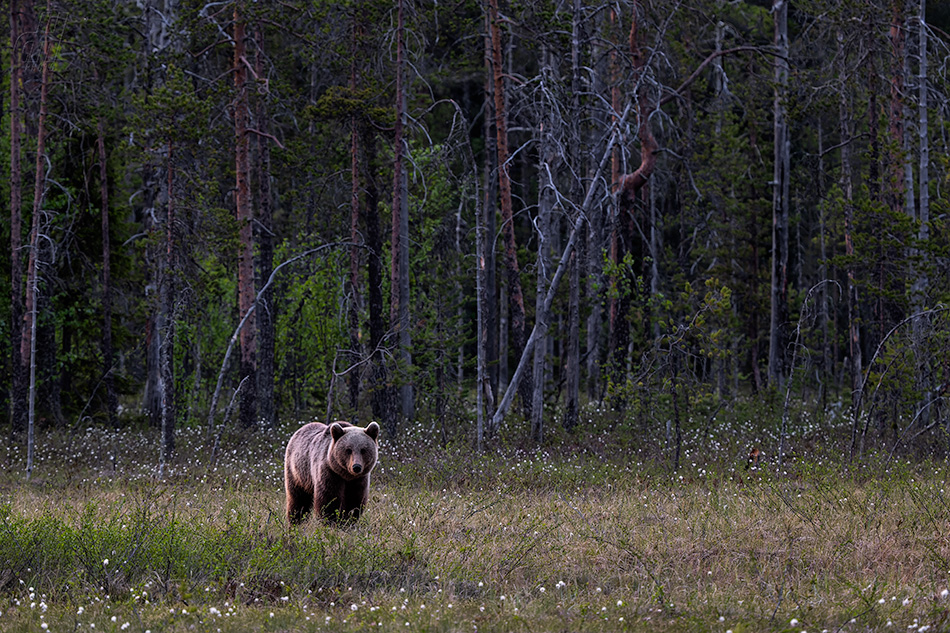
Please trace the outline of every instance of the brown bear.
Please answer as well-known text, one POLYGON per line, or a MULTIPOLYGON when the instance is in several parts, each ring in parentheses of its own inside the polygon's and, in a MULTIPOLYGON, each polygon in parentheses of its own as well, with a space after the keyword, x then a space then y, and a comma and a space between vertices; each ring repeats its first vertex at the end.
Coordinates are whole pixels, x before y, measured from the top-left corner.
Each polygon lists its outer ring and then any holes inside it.
POLYGON ((305 520, 310 512, 315 509, 323 519, 331 523, 344 519, 357 519, 367 501, 371 472, 377 461, 379 425, 373 421, 364 429, 345 422, 334 422, 330 426, 320 423, 309 423, 298 429, 290 439, 286 448, 284 473, 286 496, 286 516, 290 525, 296 525, 305 520))

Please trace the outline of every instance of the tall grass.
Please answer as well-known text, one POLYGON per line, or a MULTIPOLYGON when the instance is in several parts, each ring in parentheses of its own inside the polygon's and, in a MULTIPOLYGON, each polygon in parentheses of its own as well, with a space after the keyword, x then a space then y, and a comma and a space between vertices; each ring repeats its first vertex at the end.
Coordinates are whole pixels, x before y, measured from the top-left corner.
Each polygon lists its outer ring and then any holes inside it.
POLYGON ((950 625, 950 507, 947 502, 948 470, 944 462, 888 462, 873 456, 849 466, 830 452, 793 453, 781 472, 771 464, 745 471, 737 433, 693 438, 679 472, 671 473, 660 450, 648 451, 609 427, 575 439, 569 449, 532 449, 510 440, 488 455, 474 456, 466 446, 439 448, 423 428, 407 430, 404 443, 384 443, 368 511, 357 524, 342 530, 311 522, 293 531, 284 526, 279 462, 284 438, 235 438, 214 469, 208 468, 198 432, 179 441, 194 452, 182 454, 166 481, 155 481, 149 433, 113 435, 101 430, 45 435, 40 453, 46 456, 29 484, 18 470, 19 449, 9 448, 0 486, 0 630, 5 631, 297 631, 369 630, 432 631, 811 631, 946 630, 950 625))

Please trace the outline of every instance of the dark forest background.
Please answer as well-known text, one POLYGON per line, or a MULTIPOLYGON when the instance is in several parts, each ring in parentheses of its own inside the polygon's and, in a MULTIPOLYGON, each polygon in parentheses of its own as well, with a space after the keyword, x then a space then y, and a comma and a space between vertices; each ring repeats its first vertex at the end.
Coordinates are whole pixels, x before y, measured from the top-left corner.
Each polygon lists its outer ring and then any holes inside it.
POLYGON ((950 3, 920 0, 725 1, 719 0, 346 1, 10 0, 3 22, 0 211, 9 248, 0 268, 0 378, 12 439, 32 443, 35 428, 150 425, 161 432, 163 462, 175 454, 175 430, 187 426, 267 431, 284 419, 378 419, 392 438, 414 420, 483 447, 497 438, 503 420, 538 444, 574 431, 594 412, 678 452, 683 430, 701 431, 738 402, 762 402, 781 457, 789 425, 824 424, 844 438, 852 453, 881 447, 942 456, 950 452, 948 300, 948 59, 950 3))

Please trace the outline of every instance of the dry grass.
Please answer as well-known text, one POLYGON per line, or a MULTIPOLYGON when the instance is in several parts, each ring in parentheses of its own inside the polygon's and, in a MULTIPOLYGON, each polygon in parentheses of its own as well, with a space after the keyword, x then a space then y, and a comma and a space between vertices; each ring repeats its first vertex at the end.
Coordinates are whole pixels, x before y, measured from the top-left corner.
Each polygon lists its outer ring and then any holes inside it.
MULTIPOLYGON (((885 467, 871 458, 852 467, 801 458, 779 473, 770 464, 749 472, 735 467, 732 459, 689 462, 673 476, 663 467, 603 456, 603 446, 553 456, 510 449, 478 458, 465 451, 390 446, 374 482, 369 512, 357 525, 342 531, 310 523, 292 533, 282 523, 279 446, 256 438, 209 470, 199 450, 182 458, 166 482, 151 480, 154 464, 126 448, 115 472, 102 468, 109 443, 91 431, 88 440, 47 438, 47 463, 34 482, 24 483, 17 468, 18 452, 10 450, 0 490, 0 631, 66 630, 115 631, 371 630, 496 631, 810 631, 947 630, 950 580, 950 512, 946 464, 919 463, 885 467)), ((112 445, 148 446, 138 435, 112 445)))

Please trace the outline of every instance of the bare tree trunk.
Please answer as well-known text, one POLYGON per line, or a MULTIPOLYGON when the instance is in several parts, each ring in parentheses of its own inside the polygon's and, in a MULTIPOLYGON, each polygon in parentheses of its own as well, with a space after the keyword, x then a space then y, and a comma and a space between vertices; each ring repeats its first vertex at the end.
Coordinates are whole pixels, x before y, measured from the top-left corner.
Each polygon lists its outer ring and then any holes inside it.
MULTIPOLYGON (((274 252, 273 217, 273 200, 271 188, 271 166, 270 141, 266 136, 269 130, 269 115, 267 109, 268 92, 264 83, 265 90, 259 91, 256 116, 258 128, 262 134, 258 136, 258 166, 256 170, 258 179, 258 223, 259 278, 263 284, 269 278, 273 270, 274 252)), ((260 419, 265 428, 277 429, 277 415, 275 397, 275 331, 277 303, 274 299, 274 289, 269 289, 258 300, 260 307, 256 312, 257 327, 259 340, 258 397, 260 419)), ((256 40, 255 72, 259 81, 263 81, 264 35, 262 27, 257 29, 256 40)))
POLYGON ((788 0, 773 0, 772 10, 775 27, 774 39, 776 51, 774 62, 774 79, 775 83, 773 109, 774 125, 773 208, 772 254, 770 303, 771 307, 769 361, 769 383, 779 389, 786 377, 785 363, 787 340, 785 330, 788 319, 788 247, 790 152, 787 121, 788 75, 788 58, 789 50, 787 26, 788 0))
MULTIPOLYGON (((517 256, 509 165, 506 95, 502 62, 502 46, 498 0, 488 0, 492 55, 492 68, 496 131, 499 193, 504 244, 511 320, 511 335, 514 348, 519 356, 524 349, 526 320, 524 300, 520 278, 520 268, 517 256)), ((522 407, 525 418, 532 419, 532 373, 530 367, 524 371, 524 382, 517 385, 522 401, 522 407)), ((490 427, 489 436, 498 429, 490 427)))
MULTIPOLYGON (((255 300, 254 279, 252 212, 249 183, 249 140, 247 131, 249 114, 247 78, 246 37, 246 26, 239 4, 235 4, 234 13, 234 50, 233 67, 235 91, 234 111, 236 188, 235 195, 236 217, 239 229, 238 280, 238 306, 241 319, 248 311, 255 300)), ((242 331, 240 337, 241 349, 240 378, 250 377, 242 391, 240 417, 242 428, 252 429, 257 422, 256 353, 256 324, 252 321, 242 331)))
POLYGON ((46 121, 48 114, 49 58, 50 46, 50 4, 47 0, 47 19, 44 38, 36 155, 36 166, 34 186, 34 196, 29 260, 28 265, 23 335, 21 341, 21 367, 29 367, 29 388, 27 432, 27 480, 33 471, 36 386, 36 348, 38 324, 38 247, 43 219, 43 206, 46 182, 46 121))
MULTIPOLYGON (((565 370, 566 376, 565 412, 563 426, 571 432, 579 423, 580 379, 581 369, 580 346, 580 326, 581 265, 584 260, 584 250, 587 240, 581 239, 576 250, 571 256, 571 261, 568 316, 568 328, 565 370)), ((572 72, 571 87, 572 92, 571 117, 574 122, 570 129, 573 140, 570 151, 570 164, 577 173, 571 182, 571 198, 578 201, 582 194, 580 175, 582 169, 581 162, 583 138, 582 123, 583 119, 582 106, 580 98, 581 86, 581 26, 582 6, 580 0, 573 0, 572 11, 571 63, 572 72)))
POLYGON ((408 145, 404 137, 406 120, 407 100, 405 81, 406 77, 404 10, 405 0, 399 0, 397 11, 396 112, 394 148, 394 189, 392 235, 391 320, 395 324, 398 335, 400 367, 403 375, 399 391, 400 412, 404 419, 410 420, 414 417, 413 390, 410 376, 412 360, 409 303, 410 299, 409 282, 408 177, 404 160, 408 153, 408 145))

